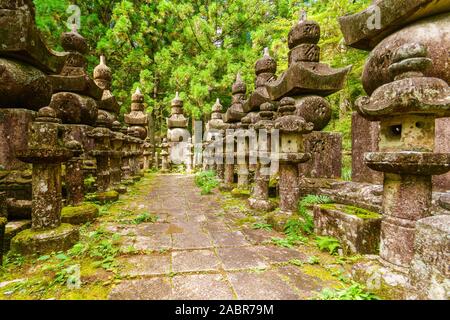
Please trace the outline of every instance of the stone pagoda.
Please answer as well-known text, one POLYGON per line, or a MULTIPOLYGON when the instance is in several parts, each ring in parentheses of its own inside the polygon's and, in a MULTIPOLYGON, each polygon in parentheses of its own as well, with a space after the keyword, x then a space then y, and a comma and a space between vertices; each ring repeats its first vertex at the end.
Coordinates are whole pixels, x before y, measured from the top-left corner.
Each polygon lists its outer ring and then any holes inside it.
POLYGON ((223 107, 220 102, 220 99, 218 98, 212 108, 211 120, 207 123, 207 130, 210 134, 210 136, 214 135, 214 139, 207 148, 213 150, 213 158, 216 165, 216 172, 219 180, 222 183, 224 179, 224 174, 225 162, 224 155, 225 141, 224 137, 227 126, 223 120, 223 115, 222 111, 223 107))
POLYGON ((281 212, 289 215, 297 211, 297 204, 299 196, 299 164, 306 162, 310 159, 310 155, 305 153, 304 139, 303 135, 310 133, 314 130, 321 130, 330 120, 329 103, 323 98, 338 91, 343 88, 346 76, 352 67, 335 69, 319 62, 321 48, 317 45, 320 39, 320 26, 314 21, 306 20, 306 12, 302 12, 300 21, 290 30, 288 37, 289 55, 289 67, 278 80, 266 84, 267 91, 273 101, 281 101, 278 117, 275 121, 275 129, 280 129, 280 186, 281 212))
POLYGON ((144 103, 144 96, 138 87, 132 97, 131 112, 124 116, 125 123, 130 126, 128 129, 130 136, 133 131, 137 131, 138 133, 137 137, 142 140, 145 140, 147 136, 147 129, 149 121, 148 118, 148 114, 144 113, 145 108, 144 103))
POLYGON ((41 254, 68 250, 79 240, 79 232, 77 228, 67 224, 61 224, 62 195, 61 164, 70 159, 73 155, 72 151, 65 146, 61 138, 65 127, 61 125, 61 120, 57 118, 57 114, 50 106, 39 109, 38 116, 28 130, 28 148, 16 152, 17 157, 24 162, 32 163, 33 171, 32 229, 23 231, 16 235, 11 241, 11 251, 23 254, 41 254))
POLYGON ((379 151, 365 154, 365 162, 369 168, 384 173, 383 209, 384 215, 381 226, 380 259, 369 263, 363 263, 355 267, 354 275, 360 280, 371 278, 391 289, 409 292, 409 298, 432 299, 449 299, 450 293, 448 286, 449 273, 448 266, 448 250, 449 242, 449 219, 446 215, 431 217, 432 195, 432 176, 450 172, 450 154, 436 152, 436 119, 450 116, 450 98, 448 60, 450 22, 449 17, 450 5, 448 1, 415 0, 411 1, 380 0, 360 13, 340 18, 341 27, 348 45, 371 52, 363 73, 363 84, 368 96, 357 100, 358 113, 367 120, 380 122, 380 138, 379 151), (376 28, 367 23, 377 9, 382 18, 381 24, 376 28), (393 278, 399 280, 392 283, 393 278))
POLYGON ((178 91, 175 97, 171 103, 171 116, 167 120, 167 126, 168 130, 167 135, 167 139, 170 146, 169 151, 169 161, 174 163, 181 164, 184 160, 186 148, 185 144, 190 136, 188 129, 188 119, 184 116, 183 109, 183 101, 180 97, 178 91))

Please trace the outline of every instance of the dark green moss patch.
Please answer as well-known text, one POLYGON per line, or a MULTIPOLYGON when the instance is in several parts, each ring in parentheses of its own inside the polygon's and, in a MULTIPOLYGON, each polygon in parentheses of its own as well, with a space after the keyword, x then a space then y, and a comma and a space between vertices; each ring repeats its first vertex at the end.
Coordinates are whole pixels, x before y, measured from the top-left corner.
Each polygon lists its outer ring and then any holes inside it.
POLYGON ((87 223, 92 221, 98 216, 99 212, 98 208, 95 205, 87 203, 88 204, 83 204, 75 207, 71 206, 66 207, 62 209, 61 217, 63 223, 67 223, 75 225, 79 225, 87 223))
POLYGON ((319 207, 326 210, 336 210, 341 211, 347 214, 357 216, 358 218, 365 219, 381 219, 382 215, 379 214, 374 212, 363 209, 357 207, 344 205, 336 204, 323 204, 319 206, 319 207))

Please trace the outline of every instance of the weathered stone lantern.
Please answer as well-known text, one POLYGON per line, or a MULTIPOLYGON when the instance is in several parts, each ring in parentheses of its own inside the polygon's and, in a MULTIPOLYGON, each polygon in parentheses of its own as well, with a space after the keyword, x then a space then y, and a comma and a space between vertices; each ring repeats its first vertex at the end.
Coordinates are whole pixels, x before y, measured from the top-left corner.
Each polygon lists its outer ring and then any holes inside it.
POLYGON ((314 126, 311 122, 307 122, 301 117, 295 115, 295 99, 287 97, 282 99, 278 110, 279 116, 275 121, 274 128, 279 130, 280 138, 280 145, 279 160, 280 166, 279 170, 280 180, 279 184, 280 192, 280 213, 290 215, 297 212, 297 207, 299 196, 299 179, 298 164, 310 160, 310 155, 304 152, 303 135, 312 132, 314 126))
POLYGON ((119 121, 114 121, 112 127, 113 132, 111 136, 111 141, 112 151, 110 160, 111 174, 111 184, 113 189, 119 193, 123 194, 127 191, 125 186, 121 185, 122 177, 122 161, 124 154, 123 148, 125 140, 125 137, 123 133, 121 133, 121 125, 119 121))
POLYGON ((70 159, 73 155, 72 151, 65 147, 62 140, 64 128, 61 124, 61 120, 56 117, 56 112, 47 106, 39 110, 38 117, 30 127, 28 149, 16 152, 17 157, 22 161, 32 164, 33 168, 32 229, 23 231, 14 237, 11 242, 11 251, 23 254, 38 254, 61 251, 69 249, 78 241, 79 233, 77 228, 67 224, 61 224, 62 194, 61 171, 61 163, 70 159))
POLYGON ((320 39, 320 27, 317 22, 306 20, 306 12, 302 12, 300 21, 290 30, 288 37, 289 55, 289 68, 281 75, 279 79, 266 84, 267 91, 273 102, 281 100, 280 113, 275 123, 275 128, 280 130, 280 187, 281 209, 282 213, 291 214, 297 211, 297 205, 299 194, 299 173, 298 164, 309 160, 309 156, 305 154, 303 139, 300 135, 323 129, 330 119, 331 115, 331 107, 324 97, 341 90, 344 85, 346 76, 352 67, 334 69, 325 64, 319 63, 320 53, 320 48, 317 44, 320 39))
POLYGON ((110 189, 111 183, 110 160, 112 154, 111 141, 112 132, 107 127, 109 119, 102 114, 99 114, 97 121, 97 126, 90 134, 95 141, 95 148, 91 153, 92 156, 96 158, 97 166, 96 178, 97 188, 98 191, 95 198, 100 202, 109 202, 116 201, 119 196, 117 192, 110 189))
POLYGON ((364 97, 357 101, 358 112, 369 121, 380 121, 380 138, 379 151, 365 154, 365 162, 369 168, 384 173, 383 206, 384 215, 381 227, 380 259, 359 264, 354 267, 354 276, 359 280, 375 279, 385 287, 398 292, 397 296, 406 293, 404 289, 412 285, 411 297, 448 299, 450 291, 448 287, 448 254, 441 248, 449 246, 448 217, 444 216, 431 217, 432 193, 432 176, 450 172, 450 154, 436 152, 437 119, 450 116, 450 99, 448 63, 450 21, 449 17, 450 3, 444 0, 425 0, 405 1, 379 0, 360 13, 340 18, 341 28, 348 45, 371 52, 365 66, 362 79, 365 90, 370 97, 364 97))
POLYGON ((380 121, 381 131, 380 152, 366 154, 366 163, 371 169, 385 173, 383 203, 384 215, 380 251, 380 258, 398 267, 408 268, 414 253, 414 244, 415 222, 430 215, 432 195, 432 175, 443 174, 450 171, 450 154, 441 154, 433 153, 435 136, 435 118, 450 116, 450 91, 447 83, 440 78, 424 77, 423 73, 431 66, 432 60, 427 57, 427 50, 424 45, 411 43, 400 46, 393 54, 392 63, 389 69, 394 78, 393 82, 386 84, 375 90, 371 97, 360 99, 357 104, 359 112, 366 118, 372 121, 380 121))
POLYGON ((162 143, 161 145, 161 149, 162 167, 161 171, 162 173, 166 173, 170 172, 170 164, 169 155, 170 157, 169 150, 170 146, 168 142, 167 143, 167 138, 164 138, 162 143))
POLYGON ((225 165, 224 156, 225 141, 224 136, 225 130, 228 126, 223 122, 222 106, 218 98, 212 108, 211 120, 209 121, 207 126, 207 130, 211 138, 214 137, 214 141, 208 146, 208 150, 213 149, 213 157, 216 167, 216 172, 219 180, 223 184, 224 176, 224 169, 225 165))
POLYGON ((275 125, 274 120, 276 116, 276 107, 273 103, 268 102, 261 104, 259 113, 261 120, 256 123, 255 128, 256 130, 260 131, 260 138, 258 141, 258 161, 255 178, 255 185, 249 200, 250 207, 254 209, 266 211, 272 211, 274 208, 274 204, 269 201, 269 183, 270 182, 272 161, 277 159, 272 159, 271 153, 276 151, 271 149, 272 147, 272 134, 275 125))

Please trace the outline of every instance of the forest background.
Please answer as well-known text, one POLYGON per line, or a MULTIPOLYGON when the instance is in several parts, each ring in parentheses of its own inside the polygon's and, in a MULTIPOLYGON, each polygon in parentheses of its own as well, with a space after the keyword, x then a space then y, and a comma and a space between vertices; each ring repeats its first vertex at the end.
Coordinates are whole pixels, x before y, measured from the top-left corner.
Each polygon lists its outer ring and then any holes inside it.
POLYGON ((68 31, 67 22, 74 12, 67 9, 72 5, 80 7, 81 27, 79 31, 88 41, 90 48, 88 59, 90 73, 98 64, 100 55, 106 55, 108 65, 113 71, 112 91, 121 105, 121 118, 130 108, 132 92, 139 86, 145 97, 146 108, 154 120, 152 124, 157 136, 163 135, 166 129, 166 118, 170 113, 170 102, 178 90, 184 101, 185 114, 191 119, 207 121, 215 100, 219 97, 225 110, 231 103, 231 86, 240 71, 250 93, 254 88, 254 66, 256 61, 261 58, 265 47, 270 49, 271 56, 277 60, 279 75, 287 69, 287 38, 290 28, 298 21, 300 9, 305 8, 308 14, 308 19, 317 21, 321 27, 321 61, 335 67, 354 65, 344 90, 328 98, 333 107, 333 119, 325 130, 343 133, 344 161, 343 178, 350 177, 351 123, 351 111, 355 100, 364 93, 360 79, 367 53, 345 46, 338 22, 340 16, 357 12, 369 5, 372 0, 132 0, 34 0, 36 7, 36 22, 50 48, 62 51, 59 38, 62 32, 68 31))

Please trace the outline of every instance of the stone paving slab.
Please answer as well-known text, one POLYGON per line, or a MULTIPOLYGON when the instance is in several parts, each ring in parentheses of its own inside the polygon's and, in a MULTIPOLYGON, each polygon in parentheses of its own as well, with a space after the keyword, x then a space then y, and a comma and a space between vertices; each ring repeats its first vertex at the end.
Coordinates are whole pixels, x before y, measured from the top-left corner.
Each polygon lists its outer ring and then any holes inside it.
POLYGON ((181 300, 230 300, 234 298, 233 293, 229 285, 222 275, 218 274, 200 274, 202 275, 197 275, 175 276, 173 279, 174 299, 181 300))
POLYGON ((258 272, 250 271, 242 271, 244 272, 230 273, 227 274, 230 281, 237 294, 238 299, 245 300, 294 300, 299 299, 299 295, 273 271, 258 272))
POLYGON ((230 231, 228 232, 211 232, 211 235, 213 239, 215 246, 220 247, 234 247, 249 246, 250 244, 245 238, 243 234, 239 231, 232 232, 230 231))
POLYGON ((123 281, 115 287, 112 290, 109 295, 109 300, 170 300, 173 296, 172 289, 169 278, 161 277, 157 278, 145 279, 127 280, 123 281))
POLYGON ((218 254, 223 264, 225 270, 255 269, 260 269, 267 268, 269 265, 262 256, 258 254, 256 249, 251 247, 244 247, 236 248, 230 247, 228 248, 217 248, 218 254))
POLYGON ((324 288, 337 284, 327 277, 315 277, 324 269, 319 266, 311 266, 306 263, 301 267, 287 265, 293 258, 305 263, 311 255, 317 255, 317 249, 307 247, 300 249, 281 248, 269 243, 272 237, 280 237, 280 233, 270 230, 255 230, 242 227, 235 221, 249 216, 239 211, 243 208, 227 209, 221 208, 219 193, 208 196, 200 196, 199 189, 195 187, 192 176, 164 175, 155 178, 147 195, 133 198, 136 207, 164 217, 164 221, 134 225, 108 223, 107 230, 122 235, 121 249, 125 252, 132 247, 141 254, 119 258, 119 271, 124 276, 134 278, 124 280, 111 291, 109 299, 137 299, 141 300, 192 299, 208 300, 217 299, 247 299, 254 300, 287 299, 308 299, 324 288))
POLYGON ((209 236, 204 233, 200 233, 189 233, 175 234, 171 237, 173 237, 173 248, 178 250, 183 249, 190 249, 188 250, 197 249, 207 249, 213 247, 212 240, 209 236))
POLYGON ((123 275, 132 277, 143 276, 166 275, 170 273, 171 267, 171 258, 170 254, 155 254, 153 255, 140 255, 123 258, 119 260, 124 266, 124 270, 120 272, 123 275))
POLYGON ((282 248, 272 245, 262 246, 255 247, 258 253, 265 258, 266 258, 269 263, 285 263, 291 260, 296 259, 306 263, 307 256, 304 254, 296 250, 288 248, 282 248))
POLYGON ((172 253, 173 268, 173 272, 177 273, 182 272, 189 272, 212 271, 218 271, 221 266, 220 262, 213 250, 196 250, 194 251, 176 251, 172 253))

